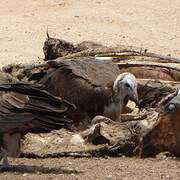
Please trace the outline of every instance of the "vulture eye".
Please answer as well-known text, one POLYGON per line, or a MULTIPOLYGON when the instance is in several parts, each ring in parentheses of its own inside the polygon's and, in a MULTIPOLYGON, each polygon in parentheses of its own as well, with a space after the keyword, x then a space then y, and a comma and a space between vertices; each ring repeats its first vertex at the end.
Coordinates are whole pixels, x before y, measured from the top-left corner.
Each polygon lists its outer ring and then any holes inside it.
POLYGON ((170 112, 175 112, 176 111, 176 107, 174 103, 173 105, 172 103, 168 105, 167 110, 170 112))
POLYGON ((129 88, 130 87, 129 83, 125 83, 125 87, 129 88))

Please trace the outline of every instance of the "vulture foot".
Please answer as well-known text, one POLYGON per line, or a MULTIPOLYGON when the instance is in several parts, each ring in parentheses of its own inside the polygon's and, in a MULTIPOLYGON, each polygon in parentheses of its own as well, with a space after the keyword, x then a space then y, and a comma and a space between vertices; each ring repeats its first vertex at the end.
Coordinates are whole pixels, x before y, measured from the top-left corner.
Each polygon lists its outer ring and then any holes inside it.
POLYGON ((14 166, 8 165, 1 165, 0 168, 0 172, 6 171, 10 171, 13 167, 14 166))
POLYGON ((8 154, 6 150, 2 148, 1 147, 0 160, 2 160, 2 165, 0 167, 0 171, 7 171, 11 169, 12 167, 9 163, 7 156, 8 154))

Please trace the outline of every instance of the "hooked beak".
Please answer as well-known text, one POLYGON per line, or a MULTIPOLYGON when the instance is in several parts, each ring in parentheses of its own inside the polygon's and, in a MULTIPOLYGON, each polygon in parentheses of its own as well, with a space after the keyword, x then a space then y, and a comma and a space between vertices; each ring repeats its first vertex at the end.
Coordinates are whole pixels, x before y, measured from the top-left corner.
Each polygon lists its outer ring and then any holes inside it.
POLYGON ((130 96, 130 100, 134 101, 137 106, 139 105, 139 100, 137 90, 133 90, 131 95, 130 96))

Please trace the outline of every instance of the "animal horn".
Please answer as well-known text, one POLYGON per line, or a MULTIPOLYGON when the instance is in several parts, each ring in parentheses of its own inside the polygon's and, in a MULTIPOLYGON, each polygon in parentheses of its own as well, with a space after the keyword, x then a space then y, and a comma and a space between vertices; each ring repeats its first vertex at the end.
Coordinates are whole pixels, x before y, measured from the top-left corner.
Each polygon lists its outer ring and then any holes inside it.
POLYGON ((48 32, 48 28, 47 26, 46 35, 47 35, 47 39, 51 38, 50 37, 48 32))

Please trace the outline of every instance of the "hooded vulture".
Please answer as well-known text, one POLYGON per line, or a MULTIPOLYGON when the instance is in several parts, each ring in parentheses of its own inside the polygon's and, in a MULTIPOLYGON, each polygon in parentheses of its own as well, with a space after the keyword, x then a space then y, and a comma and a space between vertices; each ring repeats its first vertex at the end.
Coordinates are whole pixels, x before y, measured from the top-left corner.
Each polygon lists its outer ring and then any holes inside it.
MULTIPOLYGON (((137 82, 135 77, 133 74, 126 72, 119 75, 119 69, 117 65, 107 62, 108 63, 98 61, 93 58, 82 58, 77 60, 66 60, 58 62, 49 61, 51 66, 46 73, 42 72, 43 77, 41 78, 40 82, 45 86, 46 90, 55 95, 67 100, 71 103, 76 105, 77 108, 75 112, 68 112, 69 118, 75 120, 78 126, 80 122, 85 122, 90 120, 97 115, 103 115, 112 119, 113 120, 118 120, 122 109, 127 103, 129 99, 137 103, 138 99, 137 90, 137 82)), ((32 75, 30 79, 36 78, 40 75, 38 73, 32 75)))
POLYGON ((4 84, 0 84, 0 138, 1 150, 0 157, 3 162, 2 168, 5 168, 9 166, 7 156, 17 157, 20 153, 20 141, 22 136, 29 132, 34 133, 46 133, 56 129, 66 128, 67 129, 71 129, 72 121, 66 117, 66 113, 71 109, 72 111, 75 107, 71 104, 66 101, 56 97, 45 91, 41 89, 43 87, 40 85, 36 85, 28 84, 17 82, 18 83, 4 84))

